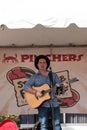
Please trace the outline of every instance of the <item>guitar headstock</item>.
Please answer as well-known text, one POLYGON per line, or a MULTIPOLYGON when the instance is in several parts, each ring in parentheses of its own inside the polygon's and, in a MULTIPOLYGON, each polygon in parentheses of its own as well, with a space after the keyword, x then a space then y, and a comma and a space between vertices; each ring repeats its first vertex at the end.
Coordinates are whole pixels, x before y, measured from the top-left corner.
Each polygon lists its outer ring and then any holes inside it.
POLYGON ((79 81, 80 80, 76 77, 69 80, 70 84, 71 83, 79 81))

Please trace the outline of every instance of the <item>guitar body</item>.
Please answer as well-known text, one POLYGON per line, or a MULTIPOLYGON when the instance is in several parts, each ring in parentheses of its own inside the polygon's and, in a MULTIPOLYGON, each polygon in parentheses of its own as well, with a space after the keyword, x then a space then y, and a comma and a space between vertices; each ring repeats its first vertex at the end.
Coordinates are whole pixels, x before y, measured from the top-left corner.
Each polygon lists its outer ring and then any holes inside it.
MULTIPOLYGON (((29 106, 32 108, 36 108, 40 106, 43 102, 51 98, 50 97, 50 96, 48 92, 46 93, 44 93, 46 94, 41 97, 37 99, 35 95, 28 92, 25 92, 25 97, 29 106)), ((35 89, 41 91, 46 91, 50 89, 49 85, 45 84, 39 87, 32 87, 35 89)))

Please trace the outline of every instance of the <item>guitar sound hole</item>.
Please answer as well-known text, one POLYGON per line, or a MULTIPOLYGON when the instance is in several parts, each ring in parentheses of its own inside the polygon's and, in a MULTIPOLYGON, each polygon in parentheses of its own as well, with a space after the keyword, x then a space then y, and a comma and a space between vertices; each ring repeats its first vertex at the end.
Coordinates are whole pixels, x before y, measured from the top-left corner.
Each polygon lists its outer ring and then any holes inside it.
POLYGON ((45 94, 45 90, 41 91, 42 95, 44 96, 45 94))

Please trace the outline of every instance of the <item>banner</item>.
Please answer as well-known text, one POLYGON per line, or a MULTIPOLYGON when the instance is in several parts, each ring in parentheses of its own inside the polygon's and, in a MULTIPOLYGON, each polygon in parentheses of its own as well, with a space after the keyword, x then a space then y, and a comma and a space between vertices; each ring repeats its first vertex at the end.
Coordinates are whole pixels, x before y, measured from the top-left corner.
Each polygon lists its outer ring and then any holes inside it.
POLYGON ((60 88, 56 88, 57 95, 60 107, 61 112, 64 113, 86 113, 87 109, 86 99, 87 97, 87 51, 87 47, 76 47, 54 48, 56 47, 51 48, 47 48, 42 48, 0 48, 0 100, 1 98, 0 105, 0 115, 15 114, 36 114, 38 113, 37 109, 33 109, 28 105, 24 95, 24 85, 27 80, 35 73, 37 72, 37 71, 34 65, 34 61, 36 56, 40 54, 42 54, 47 55, 51 62, 51 67, 53 72, 56 72, 59 77, 61 81, 66 81, 68 85, 67 88, 63 87, 61 87, 60 92, 58 89, 60 88))

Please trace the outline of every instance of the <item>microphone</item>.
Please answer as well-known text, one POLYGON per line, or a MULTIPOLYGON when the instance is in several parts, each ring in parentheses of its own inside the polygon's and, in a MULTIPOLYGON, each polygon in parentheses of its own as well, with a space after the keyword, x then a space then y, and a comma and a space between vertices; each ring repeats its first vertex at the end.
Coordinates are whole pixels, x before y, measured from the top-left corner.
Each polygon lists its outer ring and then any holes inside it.
POLYGON ((52 84, 53 84, 53 80, 52 69, 53 68, 49 67, 50 71, 49 72, 49 78, 52 84))

